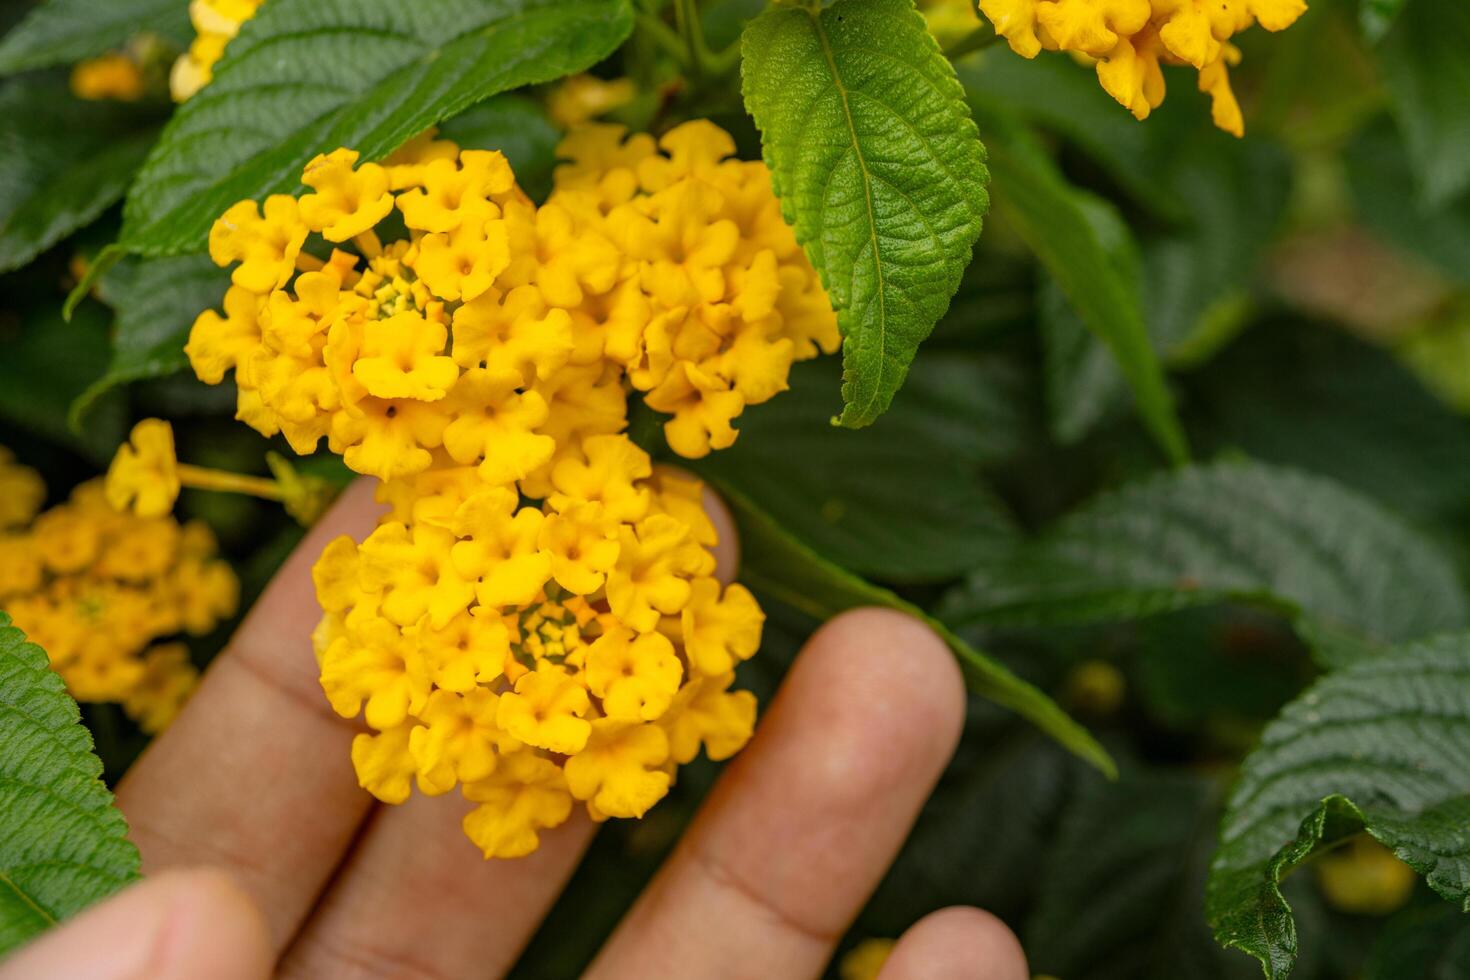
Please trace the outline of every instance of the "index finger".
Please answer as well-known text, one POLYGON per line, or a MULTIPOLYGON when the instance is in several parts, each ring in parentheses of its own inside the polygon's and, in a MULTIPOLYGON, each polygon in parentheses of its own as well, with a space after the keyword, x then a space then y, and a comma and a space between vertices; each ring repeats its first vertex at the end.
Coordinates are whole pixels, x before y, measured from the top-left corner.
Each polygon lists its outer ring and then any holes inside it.
POLYGON ((333 871, 373 802, 360 789, 350 761, 350 744, 357 727, 332 713, 319 687, 310 634, 320 616, 310 569, 328 542, 345 532, 359 539, 371 530, 381 509, 372 499, 373 480, 358 480, 293 552, 228 646, 206 673, 202 684, 180 717, 142 756, 119 785, 117 796, 149 874, 174 866, 208 864, 228 869, 266 913, 275 949, 282 950, 333 871))

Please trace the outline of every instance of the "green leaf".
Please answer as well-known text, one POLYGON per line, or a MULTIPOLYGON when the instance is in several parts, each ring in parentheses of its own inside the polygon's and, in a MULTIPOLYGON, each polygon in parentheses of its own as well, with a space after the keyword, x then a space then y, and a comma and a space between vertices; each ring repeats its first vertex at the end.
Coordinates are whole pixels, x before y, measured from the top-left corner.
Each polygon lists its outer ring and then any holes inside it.
POLYGON ((327 4, 314 0, 270 0, 230 44, 210 83, 177 110, 129 193, 120 243, 137 254, 160 255, 203 250, 211 223, 233 202, 297 188, 301 169, 316 153, 347 145, 371 160, 383 156, 417 133, 487 97, 520 85, 549 81, 590 66, 612 52, 632 28, 628 0, 420 0, 411 4, 388 0, 327 4))
POLYGON ((229 283, 229 273, 219 268, 207 255, 189 255, 156 259, 129 259, 110 269, 97 284, 98 297, 115 311, 111 362, 104 373, 73 401, 68 414, 71 427, 78 428, 97 399, 120 384, 174 374, 189 366, 183 349, 194 321, 202 311, 219 306, 229 283))
POLYGON ((87 224, 120 199, 155 138, 156 130, 140 121, 136 111, 107 103, 79 101, 71 96, 63 79, 48 76, 13 80, 0 85, 0 272, 20 267, 71 232, 87 224))
POLYGON ((126 840, 127 824, 100 777, 102 768, 75 702, 67 694, 61 678, 50 669, 47 656, 0 612, 0 957, 43 930, 117 890, 138 876, 138 851, 126 840))
POLYGON ((1204 918, 1203 895, 1218 814, 1218 793, 1199 776, 1180 773, 1126 773, 1115 784, 1094 780, 1067 810, 1057 831, 1037 853, 1041 860, 1039 891, 1025 934, 1033 970, 1074 980, 1216 980, 1252 977, 1256 972, 1249 962, 1215 946, 1204 918))
POLYGON ((1433 209, 1470 188, 1470 97, 1470 63, 1464 55, 1470 48, 1470 5, 1439 0, 1410 0, 1381 44, 1381 61, 1385 78, 1416 175, 1423 203, 1433 209))
POLYGON ((1424 876, 1432 889, 1464 910, 1470 910, 1470 841, 1464 829, 1470 821, 1470 635, 1456 635, 1410 645, 1326 676, 1295 701, 1265 730, 1260 746, 1247 758, 1221 824, 1221 842, 1212 864, 1206 907, 1218 941, 1258 958, 1271 978, 1288 976, 1297 955, 1296 928, 1278 882, 1320 849, 1364 829, 1424 876))
POLYGON ((1235 462, 1193 467, 1135 483, 1097 498, 1036 539, 981 567, 941 605, 941 616, 957 624, 1050 625, 1133 619, 1178 609, 1236 600, 1286 614, 1323 661, 1360 656, 1377 645, 1464 627, 1470 620, 1470 603, 1453 564, 1430 539, 1376 503, 1321 477, 1255 462, 1235 462))
POLYGON ((913 364, 911 392, 870 429, 855 431, 834 428, 830 423, 837 365, 826 358, 795 366, 789 392, 747 411, 740 419, 741 436, 734 446, 696 465, 701 473, 739 491, 816 552, 854 572, 892 582, 942 581, 954 578, 973 564, 976 555, 1006 547, 1017 533, 1010 516, 979 479, 978 468, 988 457, 987 433, 1010 422, 1015 408, 998 403, 1008 392, 991 388, 982 363, 967 355, 925 351, 913 364))
POLYGON ((1344 157, 1349 183, 1360 218, 1370 229, 1396 246, 1433 263, 1437 270, 1464 285, 1470 285, 1470 192, 1437 206, 1428 206, 1414 194, 1413 175, 1404 142, 1390 121, 1386 119, 1366 129, 1347 147, 1344 157))
POLYGON ((67 412, 74 399, 104 373, 111 358, 106 317, 98 304, 88 303, 70 323, 62 320, 53 303, 24 313, 15 327, 0 319, 0 418, 82 453, 92 462, 105 465, 124 435, 126 422, 123 403, 108 397, 97 408, 85 430, 74 431, 67 426, 67 412))
POLYGON ((971 727, 884 880, 863 913, 859 925, 867 935, 898 935, 926 912, 952 905, 974 905, 1012 921, 1031 903, 1037 883, 1037 859, 1051 848, 1059 819, 1085 770, 1079 761, 1032 730, 1011 724, 999 731, 996 726, 971 727))
POLYGON ((716 480, 715 484, 731 507, 739 529, 742 559, 741 578, 749 587, 818 619, 826 619, 848 609, 864 606, 882 606, 912 615, 933 629, 952 648, 971 691, 1021 715, 1074 753, 1110 776, 1116 771, 1110 756, 1084 728, 1075 722, 1043 692, 1017 676, 999 662, 970 646, 941 622, 891 592, 871 584, 824 559, 788 533, 742 494, 716 480))
POLYGON ((1214 444, 1236 447, 1256 458, 1316 472, 1369 495, 1400 512, 1420 521, 1446 520, 1461 514, 1470 495, 1470 421, 1447 410, 1419 381, 1379 347, 1356 340, 1339 327, 1279 320, 1252 332, 1191 380, 1190 399, 1199 417, 1207 422, 1214 444))
POLYGON ((1385 924, 1363 969, 1362 980, 1459 980, 1470 975, 1470 919, 1460 910, 1448 905, 1438 905, 1409 908, 1397 914, 1385 924))
MULTIPOLYGON (((1105 343, 1089 329, 1054 279, 1048 279, 1042 286, 1038 300, 1038 323, 1043 344, 1045 396, 1052 435, 1064 446, 1078 442, 1105 419, 1127 408, 1128 388, 1117 361, 1105 343)), ((1141 273, 1137 246, 1117 210, 1106 200, 1078 190, 1076 202, 1104 250, 1115 274, 1125 281, 1137 282, 1141 273)))
POLYGON ((822 279, 844 335, 843 425, 856 428, 870 424, 887 409, 917 349, 946 310, 968 263, 987 207, 985 154, 955 75, 910 0, 839 0, 827 7, 773 7, 749 24, 742 38, 744 99, 762 134, 763 149, 785 215, 822 279))
POLYGON ((1125 277, 1087 216, 1083 199, 1064 177, 1030 132, 1008 115, 976 103, 977 112, 989 128, 991 164, 999 212, 1039 258, 1084 323, 1108 344, 1128 381, 1143 422, 1172 462, 1181 463, 1188 459, 1188 448, 1163 372, 1142 317, 1138 280, 1125 277))
POLYGON ((1382 40, 1404 8, 1407 0, 1359 0, 1359 22, 1365 38, 1371 43, 1376 43, 1382 40))
POLYGON ((439 127, 441 135, 466 148, 502 150, 510 162, 521 187, 536 200, 543 200, 551 188, 553 171, 556 161, 556 148, 563 134, 547 117, 542 105, 523 95, 503 94, 486 100, 445 121, 439 127))
POLYGON ((26 18, 0 40, 0 74, 70 64, 120 46, 139 32, 154 32, 183 45, 193 37, 186 4, 173 0, 46 0, 30 11, 26 18))

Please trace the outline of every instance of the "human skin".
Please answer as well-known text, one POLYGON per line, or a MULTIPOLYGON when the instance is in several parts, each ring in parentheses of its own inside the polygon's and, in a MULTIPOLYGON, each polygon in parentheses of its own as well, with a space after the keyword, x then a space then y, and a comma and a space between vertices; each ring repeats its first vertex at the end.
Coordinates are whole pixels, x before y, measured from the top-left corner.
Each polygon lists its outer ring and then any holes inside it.
MULTIPOLYGON (((573 871, 596 828, 580 811, 524 859, 481 862, 458 828, 470 805, 455 797, 415 797, 404 806, 380 806, 356 784, 348 749, 360 726, 332 713, 318 686, 309 635, 319 616, 309 568, 329 540, 345 532, 361 540, 380 512, 366 480, 350 489, 288 560, 173 726, 150 746, 117 789, 148 878, 0 962, 0 980, 254 978, 495 977, 508 972, 573 871)), ((679 844, 588 969, 591 978, 700 977, 802 978, 820 975, 838 941, 892 861, 958 742, 965 710, 964 688, 951 654, 926 626, 893 611, 861 608, 832 619, 810 638, 760 722, 753 740, 729 765, 679 844)), ((1016 939, 1000 921, 978 909, 952 908, 931 913, 903 934, 882 972, 882 980, 1026 980, 1026 962, 1016 939)), ((738 562, 735 535, 725 507, 710 497, 706 506, 720 531, 719 576, 728 582, 738 562)))

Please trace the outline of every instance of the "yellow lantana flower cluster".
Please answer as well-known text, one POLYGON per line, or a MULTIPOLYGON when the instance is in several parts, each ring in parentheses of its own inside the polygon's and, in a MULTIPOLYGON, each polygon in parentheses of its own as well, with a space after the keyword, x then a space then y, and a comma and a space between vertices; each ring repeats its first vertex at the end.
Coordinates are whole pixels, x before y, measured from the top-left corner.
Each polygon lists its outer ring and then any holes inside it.
POLYGON ((736 665, 758 649, 764 615, 749 591, 714 579, 716 531, 702 510, 700 483, 660 469, 625 434, 629 393, 669 416, 664 432, 675 451, 694 458, 735 441, 734 417, 785 388, 791 362, 838 346, 835 318, 814 272, 781 217, 764 164, 733 161, 730 136, 708 122, 688 123, 655 140, 600 124, 571 132, 551 197, 538 208, 518 187, 505 157, 423 135, 379 166, 343 148, 312 160, 302 177, 310 193, 233 205, 211 231, 211 255, 234 270, 222 313, 202 313, 185 348, 200 378, 213 384, 235 371, 239 417, 266 435, 281 432, 298 452, 312 452, 323 437, 354 471, 377 477, 390 512, 360 545, 345 536, 330 544, 314 570, 325 617, 315 635, 323 688, 335 710, 375 730, 355 738, 352 755, 361 784, 386 803, 459 788, 477 806, 464 829, 489 858, 525 855, 581 801, 594 818, 643 816, 702 746, 716 760, 734 754, 752 734, 754 696, 730 690, 736 665))
POLYGON ((184 632, 201 635, 235 612, 239 585, 229 566, 216 558, 216 544, 208 528, 198 522, 182 526, 169 517, 143 518, 112 509, 99 480, 77 486, 69 501, 40 513, 46 490, 38 474, 18 464, 0 447, 0 606, 45 650, 74 697, 82 701, 118 701, 146 732, 160 731, 171 720, 198 681, 182 643, 153 644, 184 632))
POLYGON ((211 80, 214 65, 222 56, 227 45, 236 35, 243 24, 255 16, 264 0, 190 0, 189 15, 197 35, 188 50, 175 61, 169 79, 171 92, 175 101, 184 102, 211 80))
POLYGON ((1041 49, 1067 51, 1096 60, 1096 68, 1101 86, 1141 121, 1165 99, 1165 83, 1160 64, 1193 66, 1199 73, 1199 89, 1211 95, 1214 124, 1238 137, 1244 134, 1243 115, 1229 83, 1228 68, 1239 63, 1241 51, 1230 42, 1232 37, 1256 24, 1274 32, 1290 26, 1307 8, 1306 0, 978 0, 980 9, 1017 54, 1033 59, 1041 49))

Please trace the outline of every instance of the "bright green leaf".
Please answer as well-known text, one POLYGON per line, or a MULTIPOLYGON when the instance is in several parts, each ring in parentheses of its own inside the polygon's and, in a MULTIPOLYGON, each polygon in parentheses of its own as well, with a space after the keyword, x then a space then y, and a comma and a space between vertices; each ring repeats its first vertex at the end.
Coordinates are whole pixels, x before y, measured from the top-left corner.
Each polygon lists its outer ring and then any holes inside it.
POLYGON ((1171 462, 1185 462, 1189 450, 1159 361, 1142 316, 1138 281, 1125 277, 1088 217, 1082 198, 1028 131, 1008 115, 976 104, 989 133, 991 162, 998 209, 1042 262, 1083 322, 1109 345, 1132 389, 1138 413, 1171 462))
POLYGON ((126 839, 127 825, 101 778, 102 768, 74 701, 67 694, 61 678, 49 668, 48 657, 0 612, 0 957, 52 925, 121 888, 139 874, 138 851, 126 839))
POLYGON ((1381 44, 1383 72, 1418 181, 1421 199, 1431 210, 1470 188, 1470 62, 1464 54, 1470 49, 1470 4, 1437 0, 1409 0, 1381 44))
POLYGON ((63 79, 47 76, 13 80, 0 85, 0 272, 20 267, 71 232, 87 224, 120 199, 156 136, 156 130, 139 119, 137 111, 114 104, 80 101, 71 96, 63 79))
POLYGON ((1116 771, 1110 756, 1094 738, 1044 693, 983 652, 977 651, 936 619, 891 592, 871 584, 824 559, 788 533, 743 495, 716 480, 715 484, 732 508, 739 530, 742 556, 741 579, 754 589, 818 619, 826 619, 848 609, 864 606, 882 606, 910 614, 933 628, 954 652, 971 691, 1021 715, 1073 752, 1107 774, 1116 771))
POLYGON ((90 385, 71 405, 69 416, 72 427, 78 427, 96 399, 120 384, 168 375, 187 368, 188 362, 183 350, 194 320, 204 310, 219 306, 229 282, 229 273, 215 265, 207 255, 189 255, 154 259, 129 259, 109 270, 98 283, 99 298, 115 310, 112 359, 104 374, 90 385))
POLYGON ((1055 625, 1134 619, 1176 609, 1234 601, 1259 605, 1286 614, 1324 662, 1360 656, 1374 646, 1464 627, 1470 620, 1470 604, 1454 565, 1431 539, 1376 503, 1323 478, 1265 464, 1241 462, 1194 467, 1144 480, 1096 498, 1041 536, 993 562, 982 563, 966 583, 947 598, 940 615, 957 624, 1055 625))
POLYGON ((1435 892, 1470 911, 1470 840, 1464 830, 1470 819, 1470 635, 1458 635, 1410 645, 1326 676, 1290 705, 1264 732, 1260 746, 1247 758, 1222 820, 1220 845, 1212 864, 1206 907, 1218 941, 1260 959, 1269 978, 1287 977, 1297 956, 1296 928, 1278 882, 1320 849, 1364 829, 1423 875, 1435 892))
POLYGON ((46 0, 28 13, 25 19, 0 40, 0 74, 70 64, 120 46, 140 32, 154 32, 182 45, 192 38, 187 5, 176 0, 46 0))
POLYGON ((953 70, 909 0, 839 0, 828 7, 772 8, 751 22, 742 37, 744 103, 756 121, 784 214, 820 274, 844 334, 843 426, 858 427, 870 424, 887 409, 917 349, 946 310, 968 262, 987 207, 985 155, 953 70))
POLYGON ((408 5, 397 0, 361 0, 328 5, 315 0, 270 0, 230 44, 210 84, 178 109, 129 193, 120 242, 131 251, 154 255, 203 250, 210 224, 233 202, 297 188, 302 168, 316 153, 347 145, 369 159, 381 157, 426 128, 492 95, 522 85, 549 81, 586 68, 608 55, 627 35, 633 22, 627 0, 419 0, 408 5))
POLYGON ((744 494, 816 552, 857 573, 896 583, 953 579, 971 565, 978 554, 1006 547, 1016 534, 1012 520, 979 479, 978 467, 987 457, 989 431, 1013 424, 1014 408, 1001 402, 1008 392, 990 387, 983 365, 971 356, 926 351, 914 362, 909 393, 870 429, 850 432, 830 425, 837 365, 824 358, 795 367, 791 390, 741 416, 740 437, 734 446, 703 461, 697 469, 744 494))

